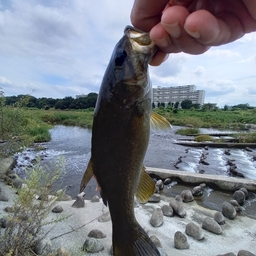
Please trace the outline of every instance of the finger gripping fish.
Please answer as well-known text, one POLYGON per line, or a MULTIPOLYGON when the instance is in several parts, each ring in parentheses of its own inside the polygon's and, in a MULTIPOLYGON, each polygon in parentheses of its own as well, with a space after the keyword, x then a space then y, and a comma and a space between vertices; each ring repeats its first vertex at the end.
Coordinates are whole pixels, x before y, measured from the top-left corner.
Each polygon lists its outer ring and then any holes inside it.
POLYGON ((92 139, 91 158, 81 184, 81 191, 94 174, 100 187, 103 200, 104 203, 109 206, 112 222, 113 232, 113 250, 114 256, 155 256, 160 255, 157 249, 146 233, 139 224, 136 219, 134 213, 134 195, 136 194, 140 201, 146 202, 150 196, 154 193, 155 185, 144 169, 143 162, 148 145, 150 130, 150 123, 152 100, 152 91, 148 73, 148 64, 157 50, 156 47, 150 39, 148 33, 143 32, 132 27, 128 26, 124 31, 124 35, 117 44, 114 50, 102 82, 95 109, 92 133, 92 139))

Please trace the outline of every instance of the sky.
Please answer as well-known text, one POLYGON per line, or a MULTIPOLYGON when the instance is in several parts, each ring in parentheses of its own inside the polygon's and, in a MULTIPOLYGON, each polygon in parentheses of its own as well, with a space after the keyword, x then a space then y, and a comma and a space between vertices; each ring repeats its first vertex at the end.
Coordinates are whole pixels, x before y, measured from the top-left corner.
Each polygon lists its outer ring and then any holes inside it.
MULTIPOLYGON (((98 93, 102 78, 115 45, 122 36, 125 26, 130 24, 130 12, 133 4, 133 0, 122 0, 122 3, 112 0, 96 1, 88 0, 0 0, 0 86, 4 92, 5 96, 24 94, 29 94, 36 97, 61 98, 94 92, 98 93)), ((220 107, 247 103, 251 106, 256 106, 256 32, 247 35, 233 43, 213 48, 201 55, 189 55, 184 53, 170 54, 169 59, 160 66, 149 69, 153 87, 160 86, 166 87, 193 84, 197 90, 205 90, 205 103, 216 103, 220 107)))

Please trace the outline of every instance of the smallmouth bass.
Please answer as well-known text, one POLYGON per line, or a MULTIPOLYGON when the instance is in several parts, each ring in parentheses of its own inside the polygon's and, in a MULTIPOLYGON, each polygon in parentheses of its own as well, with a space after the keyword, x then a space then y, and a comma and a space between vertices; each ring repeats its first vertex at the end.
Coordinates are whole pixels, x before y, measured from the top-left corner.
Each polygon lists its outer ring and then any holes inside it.
POLYGON ((148 64, 157 50, 157 48, 149 37, 149 34, 129 26, 127 26, 124 31, 124 35, 117 44, 114 50, 103 78, 95 109, 92 132, 92 139, 91 158, 82 180, 80 191, 82 191, 94 174, 100 187, 102 199, 105 205, 108 204, 111 216, 113 233, 112 235, 113 251, 114 256, 158 256, 160 255, 156 247, 142 228, 137 221, 134 214, 134 196, 135 194, 141 202, 146 202, 155 190, 155 185, 143 166, 143 162, 148 145, 150 132, 150 123, 152 118, 155 127, 164 125, 170 128, 170 124, 163 118, 156 114, 151 114, 152 104, 152 90, 148 72, 148 64))

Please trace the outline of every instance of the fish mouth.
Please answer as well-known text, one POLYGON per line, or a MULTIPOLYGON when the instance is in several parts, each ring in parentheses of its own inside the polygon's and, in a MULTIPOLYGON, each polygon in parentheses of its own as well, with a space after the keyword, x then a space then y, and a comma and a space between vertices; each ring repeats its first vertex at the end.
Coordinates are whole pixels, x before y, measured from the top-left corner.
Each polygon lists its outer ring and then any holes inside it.
POLYGON ((150 39, 149 34, 150 33, 145 32, 131 26, 127 26, 124 32, 129 39, 130 42, 134 51, 137 51, 148 54, 146 53, 156 52, 157 48, 153 41, 150 39))

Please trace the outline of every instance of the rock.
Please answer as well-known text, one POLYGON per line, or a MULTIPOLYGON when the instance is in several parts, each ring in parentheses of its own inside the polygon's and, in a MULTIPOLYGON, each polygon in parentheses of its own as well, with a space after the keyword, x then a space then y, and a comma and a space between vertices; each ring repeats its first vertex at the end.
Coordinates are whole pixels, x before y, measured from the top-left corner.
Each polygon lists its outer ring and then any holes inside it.
POLYGON ((243 191, 242 190, 239 190, 235 191, 233 195, 233 199, 237 201, 239 204, 239 205, 243 205, 245 201, 245 195, 243 191))
POLYGON ((22 188, 23 182, 23 180, 19 179, 14 179, 12 183, 13 187, 17 189, 18 189, 22 188))
POLYGON ((158 194, 153 194, 153 196, 149 198, 148 202, 155 203, 156 203, 160 202, 161 198, 162 197, 158 194))
POLYGON ((78 195, 76 200, 72 205, 71 207, 78 208, 84 208, 85 206, 85 202, 83 197, 78 195))
POLYGON ((150 224, 154 227, 158 227, 162 225, 163 223, 163 213, 161 209, 160 208, 156 208, 156 210, 155 208, 150 219, 150 224))
POLYGON ((62 247, 58 248, 56 256, 70 256, 71 255, 69 251, 66 249, 62 247))
POLYGON ((216 256, 235 256, 237 255, 231 252, 228 253, 224 254, 220 254, 216 256))
POLYGON ((4 218, 0 218, 0 227, 2 228, 6 228, 7 226, 8 220, 4 218))
POLYGON ((193 188, 192 191, 192 195, 195 196, 201 196, 203 193, 204 189, 200 186, 197 186, 193 188))
POLYGON ((224 202, 222 206, 222 214, 229 219, 233 220, 236 216, 236 214, 237 214, 235 209, 233 205, 232 204, 228 202, 224 202))
POLYGON ((98 218, 98 221, 101 222, 106 222, 111 220, 111 217, 109 212, 108 212, 106 213, 105 213, 98 218))
POLYGON ((204 189, 206 188, 206 184, 205 183, 201 183, 199 186, 204 189))
POLYGON ((238 256, 256 256, 256 255, 248 251, 244 250, 240 250, 237 255, 238 256))
POLYGON ((7 202, 8 201, 8 197, 2 192, 0 194, 0 201, 7 202))
POLYGON ((164 185, 168 185, 172 182, 171 179, 172 178, 166 178, 164 181, 164 185))
POLYGON ((160 179, 156 182, 155 186, 156 184, 156 187, 160 188, 159 189, 159 190, 163 190, 164 188, 164 184, 162 180, 160 179))
POLYGON ((185 229, 186 234, 192 237, 197 240, 202 240, 204 237, 202 230, 202 229, 192 222, 191 222, 186 225, 186 231, 185 229))
POLYGON ((172 207, 168 205, 163 205, 165 206, 161 206, 163 207, 161 208, 163 212, 163 215, 169 217, 173 217, 174 215, 173 208, 172 207))
POLYGON ((58 200, 59 201, 71 201, 72 199, 73 198, 69 195, 65 194, 61 196, 58 200))
POLYGON ((188 249, 189 247, 189 245, 186 237, 182 232, 178 231, 177 231, 174 236, 174 247, 177 249, 188 249))
POLYGON ((63 210, 62 206, 58 205, 56 205, 52 210, 52 212, 57 213, 61 213, 63 210))
POLYGON ((186 211, 184 206, 183 203, 173 198, 170 198, 170 202, 169 204, 173 209, 176 214, 181 217, 184 218, 186 214, 186 211))
POLYGON ((96 202, 100 202, 100 199, 98 195, 95 195, 91 200, 91 202, 95 203, 96 202))
POLYGON ((101 239, 106 237, 106 235, 101 231, 97 229, 94 229, 90 231, 88 235, 88 237, 96 238, 97 239, 101 239))
POLYGON ((176 200, 180 202, 183 202, 183 200, 181 196, 180 195, 176 195, 175 197, 175 201, 176 200))
POLYGON ((224 151, 224 154, 229 155, 231 155, 230 150, 228 149, 224 151))
POLYGON ((104 248, 103 244, 96 239, 94 238, 87 238, 83 245, 83 250, 87 252, 88 253, 97 253, 103 250, 104 248))
POLYGON ((8 212, 9 213, 13 213, 15 210, 13 206, 9 206, 5 207, 4 211, 8 212))
POLYGON ((224 225, 225 223, 225 219, 222 213, 218 211, 217 211, 214 216, 214 220, 220 225, 224 225))
POLYGON ((220 226, 213 218, 207 217, 206 217, 203 222, 202 227, 202 228, 215 234, 221 234, 222 232, 222 230, 220 226))
POLYGON ((161 248, 162 246, 160 241, 155 235, 151 235, 153 236, 150 236, 151 241, 155 244, 156 247, 161 248))
POLYGON ((248 200, 249 198, 249 194, 247 189, 243 187, 238 190, 241 190, 245 195, 245 199, 248 200))
POLYGON ((190 202, 194 200, 194 198, 192 194, 191 190, 187 189, 185 191, 184 189, 181 193, 181 197, 183 201, 183 202, 188 203, 186 202, 190 202))
POLYGON ((249 148, 250 147, 245 147, 245 150, 249 152, 253 152, 253 149, 249 148))
POLYGON ((44 239, 37 241, 36 246, 35 244, 34 252, 39 255, 49 255, 52 251, 52 244, 50 239, 48 238, 44 238, 44 239))
POLYGON ((16 160, 14 158, 10 157, 6 158, 4 158, 0 160, 0 178, 2 178, 7 174, 9 170, 11 170, 12 167, 16 164, 16 160))

